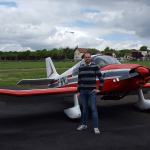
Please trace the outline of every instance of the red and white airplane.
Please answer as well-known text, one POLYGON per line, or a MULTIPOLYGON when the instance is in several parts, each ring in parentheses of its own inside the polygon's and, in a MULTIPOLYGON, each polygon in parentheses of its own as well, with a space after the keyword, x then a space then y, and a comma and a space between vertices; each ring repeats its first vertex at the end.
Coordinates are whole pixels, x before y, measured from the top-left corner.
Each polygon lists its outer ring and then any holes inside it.
MULTIPOLYGON (((136 92, 137 92, 139 99, 139 101, 134 105, 142 109, 150 109, 150 100, 145 100, 143 94, 142 89, 146 90, 150 90, 150 83, 147 83, 150 78, 150 69, 147 67, 136 64, 122 64, 116 59, 110 56, 102 55, 93 55, 90 57, 92 57, 91 61, 99 66, 99 67, 104 79, 104 84, 102 90, 98 94, 104 96, 100 99, 103 100, 119 100, 128 95, 130 95, 136 92)), ((47 59, 46 57, 47 78, 43 79, 27 79, 21 80, 18 84, 18 85, 27 84, 48 84, 48 89, 25 90, 18 91, 16 90, 10 90, 0 89, 0 101, 2 100, 1 97, 4 96, 10 97, 14 97, 13 102, 15 102, 15 98, 19 96, 18 101, 21 100, 20 96, 21 97, 44 95, 49 95, 53 97, 58 96, 63 97, 72 95, 74 99, 74 107, 67 109, 64 110, 64 111, 68 117, 73 118, 80 118, 81 116, 80 106, 79 105, 76 92, 77 88, 78 76, 78 71, 79 67, 83 62, 84 64, 84 59, 68 70, 62 74, 60 76, 57 72, 50 57, 48 57, 47 59)), ((97 88, 99 84, 99 82, 98 77, 97 79, 97 88)))

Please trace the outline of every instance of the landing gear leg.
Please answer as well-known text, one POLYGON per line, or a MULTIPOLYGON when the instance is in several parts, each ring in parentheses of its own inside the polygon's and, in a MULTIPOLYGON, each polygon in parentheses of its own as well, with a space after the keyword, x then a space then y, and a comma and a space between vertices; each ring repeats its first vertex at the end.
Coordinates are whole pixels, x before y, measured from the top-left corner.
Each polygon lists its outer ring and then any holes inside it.
POLYGON ((145 100, 143 94, 142 89, 139 89, 138 92, 139 101, 134 105, 137 106, 139 108, 144 110, 145 109, 150 109, 150 100, 145 100))
POLYGON ((80 107, 78 101, 77 94, 75 94, 73 95, 74 101, 74 107, 70 108, 64 110, 64 113, 70 118, 74 118, 72 119, 76 118, 80 118, 81 116, 81 112, 80 107))

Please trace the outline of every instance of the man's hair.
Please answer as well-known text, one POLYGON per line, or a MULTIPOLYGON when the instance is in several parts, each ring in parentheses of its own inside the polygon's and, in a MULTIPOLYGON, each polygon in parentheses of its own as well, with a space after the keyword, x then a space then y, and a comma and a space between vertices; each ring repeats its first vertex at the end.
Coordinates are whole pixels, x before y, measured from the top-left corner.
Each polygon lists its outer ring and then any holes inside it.
POLYGON ((84 58, 86 54, 89 54, 91 57, 91 54, 87 52, 86 52, 83 57, 84 58))

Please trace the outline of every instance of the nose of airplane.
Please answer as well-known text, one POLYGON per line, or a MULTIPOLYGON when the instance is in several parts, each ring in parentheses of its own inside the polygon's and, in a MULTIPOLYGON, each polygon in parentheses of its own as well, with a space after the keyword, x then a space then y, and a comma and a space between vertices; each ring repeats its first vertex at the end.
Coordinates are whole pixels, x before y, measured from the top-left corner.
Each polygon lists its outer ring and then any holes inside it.
POLYGON ((149 70, 143 67, 138 67, 136 71, 137 72, 141 73, 140 74, 140 77, 138 78, 144 78, 148 77, 150 73, 149 70))

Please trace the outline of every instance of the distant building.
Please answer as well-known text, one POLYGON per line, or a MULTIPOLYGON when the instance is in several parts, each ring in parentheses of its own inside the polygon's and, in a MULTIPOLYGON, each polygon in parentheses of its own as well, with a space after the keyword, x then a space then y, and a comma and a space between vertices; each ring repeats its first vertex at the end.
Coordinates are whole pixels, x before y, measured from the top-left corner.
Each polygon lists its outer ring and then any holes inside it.
POLYGON ((149 61, 150 59, 150 51, 147 51, 147 54, 145 56, 149 61))
POLYGON ((85 48, 78 48, 78 45, 75 49, 74 54, 74 61, 77 62, 81 60, 83 58, 81 58, 83 54, 87 52, 89 50, 85 48))
POLYGON ((141 54, 145 57, 148 52, 149 51, 141 51, 141 54))
POLYGON ((133 53, 127 53, 124 55, 124 59, 128 60, 132 60, 133 59, 132 54, 133 53))
POLYGON ((115 52, 106 52, 105 55, 112 56, 112 57, 116 58, 116 56, 115 52))
POLYGON ((78 46, 76 46, 74 53, 74 61, 77 62, 82 60, 84 56, 84 54, 88 52, 89 53, 92 55, 102 54, 101 53, 100 51, 88 51, 88 49, 86 48, 78 48, 78 46))
MULTIPOLYGON (((96 55, 101 54, 101 55, 103 54, 99 51, 88 51, 86 52, 92 55, 96 55)), ((84 53, 81 58, 83 59, 84 57, 84 53)))
POLYGON ((148 51, 135 50, 134 52, 138 52, 139 53, 140 51, 144 58, 145 56, 148 52, 148 51))
POLYGON ((132 52, 132 56, 134 60, 137 60, 145 58, 144 57, 144 55, 142 55, 142 51, 140 50, 134 50, 136 51, 132 52))

